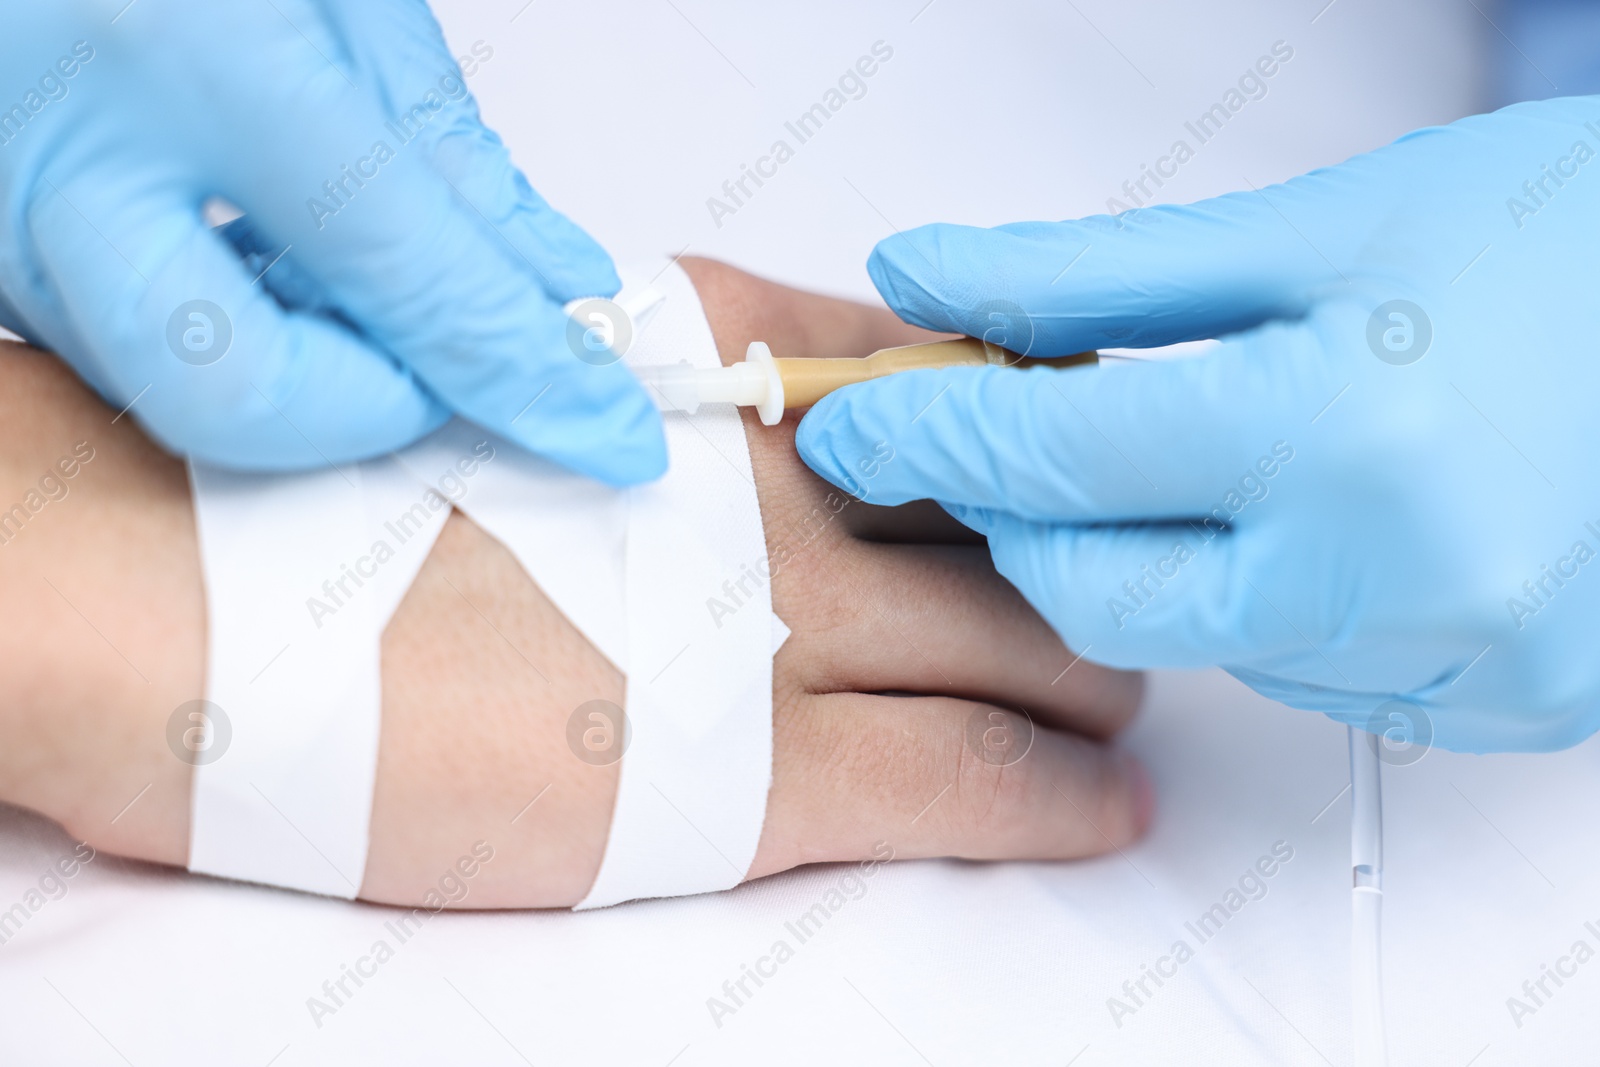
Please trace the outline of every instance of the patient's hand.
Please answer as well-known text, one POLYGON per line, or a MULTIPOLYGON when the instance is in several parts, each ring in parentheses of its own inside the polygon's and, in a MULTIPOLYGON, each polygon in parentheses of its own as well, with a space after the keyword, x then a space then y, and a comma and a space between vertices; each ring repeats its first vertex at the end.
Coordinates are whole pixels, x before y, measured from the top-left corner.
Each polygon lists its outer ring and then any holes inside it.
MULTIPOLYGON (((1130 842, 1149 820, 1150 792, 1136 764, 1104 743, 1132 717, 1140 695, 1140 678, 1079 662, 991 566, 985 551, 935 507, 885 510, 843 497, 810 474, 793 453, 793 419, 771 429, 745 418, 769 549, 787 548, 772 581, 773 607, 794 632, 774 660, 774 766, 765 827, 749 878, 816 861, 864 859, 884 842, 896 857, 1073 858, 1130 842), (1029 735, 1020 707, 1037 727, 1022 759, 983 744, 1029 735)), ((16 345, 0 353, 0 510, 21 499, 81 440, 95 455, 9 542, 0 530, 0 798, 41 811, 102 850, 181 866, 187 860, 190 767, 169 752, 164 735, 172 709, 203 694, 204 599, 185 469, 94 399, 56 362, 16 345)), ((414 906, 481 840, 494 849, 458 907, 561 907, 584 897, 603 855, 619 767, 581 762, 566 745, 567 718, 580 703, 599 698, 626 705, 622 677, 561 615, 499 544, 455 514, 384 636, 382 742, 362 898, 414 906)), ((884 311, 785 289, 714 262, 686 261, 725 361, 741 358, 749 340, 766 340, 781 355, 856 355, 923 337, 884 311)))

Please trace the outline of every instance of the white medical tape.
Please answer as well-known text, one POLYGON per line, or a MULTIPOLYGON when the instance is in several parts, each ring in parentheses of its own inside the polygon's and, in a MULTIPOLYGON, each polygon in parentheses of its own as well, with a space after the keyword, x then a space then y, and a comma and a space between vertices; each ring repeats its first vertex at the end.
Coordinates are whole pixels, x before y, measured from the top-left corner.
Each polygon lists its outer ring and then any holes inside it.
POLYGON ((213 707, 200 712, 203 744, 187 756, 194 764, 189 868, 193 871, 347 898, 356 897, 364 873, 381 716, 380 649, 381 632, 418 572, 448 515, 448 504, 392 460, 386 459, 344 469, 297 475, 247 475, 190 464, 207 601, 208 635, 206 698, 213 707))
MULTIPOLYGON (((292 476, 249 476, 191 468, 211 614, 207 697, 224 710, 234 734, 225 757, 197 766, 190 869, 339 896, 354 897, 364 870, 381 711, 379 647, 383 629, 423 563, 453 504, 508 548, 558 609, 627 677, 628 739, 602 868, 581 907, 730 888, 744 878, 759 842, 770 781, 772 657, 790 632, 771 610, 760 514, 742 422, 734 409, 711 409, 667 419, 670 470, 658 483, 633 490, 614 490, 550 464, 459 420, 398 455, 350 469, 292 476), (375 573, 349 576, 350 561, 372 560, 381 542, 389 547, 375 573)), ((629 364, 719 363, 694 287, 677 265, 668 265, 647 286, 630 285, 618 299, 635 323, 629 364)))
POLYGON ((552 464, 458 419, 393 458, 424 481, 449 468, 482 441, 489 441, 495 459, 482 467, 452 502, 479 527, 503 543, 531 578, 591 644, 620 669, 626 664, 627 637, 624 584, 627 500, 623 493, 552 464))
MULTIPOLYGON (((744 429, 735 409, 707 407, 695 416, 666 418, 670 470, 658 483, 630 490, 609 489, 496 440, 497 457, 454 504, 509 549, 553 603, 626 677, 627 738, 607 846, 598 876, 580 909, 638 898, 690 894, 732 887, 744 878, 759 842, 771 772, 771 661, 789 631, 771 612, 770 589, 757 574, 766 549, 744 429), (727 582, 743 583, 730 597, 727 582)), ((617 299, 633 323, 629 365, 668 363, 719 364, 716 348, 691 281, 672 264, 644 285, 629 283, 617 299)), ((442 466, 481 431, 457 421, 396 457, 410 469, 442 466)))
MULTIPOLYGON (((627 623, 624 567, 628 512, 627 495, 547 461, 463 421, 455 419, 430 436, 393 457, 426 483, 485 441, 491 442, 495 462, 452 497, 453 504, 512 553, 524 570, 587 640, 620 670, 627 664, 627 623)), ((643 285, 626 296, 625 312, 640 331, 653 319, 664 298, 656 289, 643 285)))
MULTIPOLYGON (((683 895, 729 888, 743 880, 759 843, 771 777, 772 656, 787 631, 771 612, 770 584, 757 576, 767 551, 743 422, 735 408, 719 405, 664 419, 670 466, 662 480, 629 491, 626 582, 629 647, 626 711, 633 733, 624 756, 607 847, 597 878, 579 908, 599 907, 635 898, 683 895)), ((696 366, 720 366, 717 349, 689 276, 673 264, 651 282, 664 298, 625 356, 631 367, 686 361, 696 366)))

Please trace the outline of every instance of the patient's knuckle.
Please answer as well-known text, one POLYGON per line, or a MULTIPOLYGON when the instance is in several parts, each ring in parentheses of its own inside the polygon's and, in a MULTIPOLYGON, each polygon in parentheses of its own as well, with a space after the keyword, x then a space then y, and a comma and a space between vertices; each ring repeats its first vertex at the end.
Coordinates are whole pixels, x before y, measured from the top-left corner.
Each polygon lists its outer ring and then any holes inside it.
POLYGON ((1016 822, 1027 809, 1035 769, 1029 761, 1035 739, 1034 726, 1027 716, 1009 710, 982 705, 965 705, 962 717, 966 726, 952 756, 947 758, 957 801, 951 808, 954 824, 952 828, 964 839, 992 843, 1009 835, 1016 822), (985 744, 985 736, 1002 733, 1006 741, 997 745, 985 744))

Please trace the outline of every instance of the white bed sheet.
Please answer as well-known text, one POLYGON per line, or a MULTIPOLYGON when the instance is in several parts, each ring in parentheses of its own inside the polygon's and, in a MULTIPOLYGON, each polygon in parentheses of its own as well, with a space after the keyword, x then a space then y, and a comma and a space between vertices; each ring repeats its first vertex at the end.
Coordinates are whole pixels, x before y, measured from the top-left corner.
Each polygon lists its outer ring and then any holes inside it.
MULTIPOLYGON (((401 945, 388 927, 399 911, 190 876, 100 856, 0 950, 0 1063, 33 1065, 160 1064, 641 1064, 651 1067, 762 1063, 1090 1065, 1131 1063, 1334 1064, 1348 1063, 1348 801, 1344 730, 1315 715, 1285 712, 1217 673, 1156 676, 1149 708, 1130 740, 1160 782, 1161 815, 1150 838, 1125 853, 1082 864, 983 865, 925 861, 885 867, 803 943, 785 926, 846 881, 847 866, 816 867, 715 895, 576 913, 441 914, 401 945), (1295 856, 1204 945, 1185 929, 1278 840, 1291 844, 1295 856), (1105 1002, 1181 937, 1195 956, 1118 1028, 1105 1002), (795 954, 719 1027, 706 1003, 781 938, 795 954), (396 950, 345 1004, 316 1024, 306 1003, 382 938, 396 950)), ((1465 757, 1436 752, 1387 776, 1386 978, 1395 1064, 1568 1062, 1595 1045, 1600 963, 1589 963, 1518 1029, 1504 1003, 1531 977, 1599 923, 1600 743, 1553 756, 1465 757)), ((73 843, 48 823, 9 811, 0 821, 0 905, 10 905, 73 843)))
MULTIPOLYGON (((1262 700, 1218 673, 1156 675, 1145 714, 1127 742, 1151 764, 1162 802, 1153 834, 1126 854, 1077 865, 902 864, 883 869, 719 1028, 705 1005, 844 878, 840 866, 796 872, 720 895, 587 912, 441 916, 430 921, 318 1028, 305 1003, 381 938, 397 913, 97 858, 0 949, 0 1064, 594 1064, 873 1063, 877 1064, 1348 1063, 1348 802, 1343 728, 1262 700), (1280 839, 1295 857, 1138 1011, 1116 1026, 1106 1004, 1280 839)), ((525 5, 525 0, 444 0, 436 6, 458 53, 483 40, 495 53, 469 81, 536 185, 626 260, 665 251, 716 255, 791 283, 867 297, 866 250, 889 232, 943 217, 982 224, 1094 212, 1277 40, 1290 41, 1297 56, 1162 192, 1174 201, 1275 180, 1472 110, 1478 13, 1454 0, 1257 2, 873 3, 734 4, 733 0, 525 5), (750 201, 716 228, 704 204, 878 39, 892 43, 896 57, 750 201)), ((1438 753, 1387 776, 1386 980, 1395 1063, 1501 1064, 1582 1059, 1600 1039, 1600 963, 1589 962, 1518 1028, 1505 1001, 1600 924, 1600 745, 1548 757, 1464 757, 1438 753)), ((48 822, 0 809, 0 909, 10 908, 72 844, 48 822)))

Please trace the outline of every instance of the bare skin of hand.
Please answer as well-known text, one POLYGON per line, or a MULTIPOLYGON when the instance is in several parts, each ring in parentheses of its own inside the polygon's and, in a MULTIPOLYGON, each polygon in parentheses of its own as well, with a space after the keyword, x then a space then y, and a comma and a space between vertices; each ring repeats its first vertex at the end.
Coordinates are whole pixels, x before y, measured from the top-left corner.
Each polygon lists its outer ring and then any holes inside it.
MULTIPOLYGON (((766 820, 750 879, 811 862, 862 859, 891 848, 895 857, 1074 859, 1128 844, 1147 826, 1153 802, 1143 770, 1107 742, 1131 719, 1141 696, 1141 678, 1079 661, 993 569, 981 543, 931 505, 886 509, 846 496, 812 476, 793 451, 794 418, 770 429, 745 416, 769 552, 784 561, 772 574, 773 608, 794 632, 774 660, 774 767, 766 820), (983 737, 1009 739, 1011 749, 986 747, 983 737)), ((179 866, 187 860, 191 768, 168 749, 165 731, 174 708, 204 694, 205 604, 185 468, 102 404, 53 359, 20 346, 0 346, 0 509, 24 498, 50 470, 65 490, 0 547, 0 674, 9 700, 0 705, 0 798, 44 813, 99 850, 179 866), (68 479, 56 468, 82 441, 94 454, 68 479)), ((601 863, 619 770, 577 760, 566 743, 567 717, 593 698, 626 705, 623 678, 557 610, 500 544, 455 513, 384 635, 381 747, 362 899, 417 907, 465 857, 493 848, 453 907, 565 907, 583 898, 601 863)), ((765 340, 782 356, 852 356, 929 337, 882 310, 787 289, 709 260, 686 260, 724 362, 741 359, 750 340, 765 340)))

